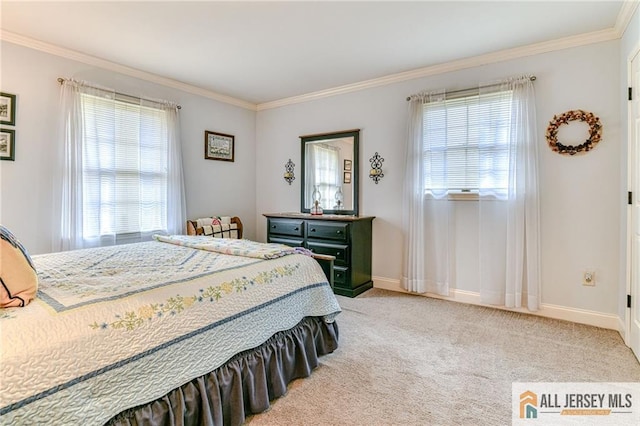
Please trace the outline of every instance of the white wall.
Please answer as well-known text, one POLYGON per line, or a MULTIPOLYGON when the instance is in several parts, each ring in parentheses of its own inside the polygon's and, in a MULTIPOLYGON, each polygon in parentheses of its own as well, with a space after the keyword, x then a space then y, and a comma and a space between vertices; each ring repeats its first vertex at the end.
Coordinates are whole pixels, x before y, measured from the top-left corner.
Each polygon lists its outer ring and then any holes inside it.
MULTIPOLYGON (((257 237, 263 241, 266 237, 266 222, 262 212, 297 211, 299 207, 300 179, 290 186, 282 179, 284 164, 290 157, 296 164, 300 163, 299 135, 329 132, 355 128, 362 128, 360 147, 361 215, 375 215, 373 237, 373 275, 384 280, 399 280, 402 265, 401 199, 407 107, 406 96, 425 89, 454 89, 471 87, 480 83, 524 73, 537 75, 536 88, 540 159, 542 273, 542 303, 614 314, 618 314, 618 292, 621 278, 619 266, 621 122, 620 102, 619 41, 611 41, 498 63, 258 112, 256 132, 257 166, 257 237), (544 138, 546 128, 553 115, 572 109, 583 109, 599 115, 604 127, 603 139, 596 149, 586 155, 562 156, 550 151, 544 138), (377 150, 384 159, 384 177, 377 186, 367 175, 368 160, 377 150), (581 286, 582 274, 585 267, 596 270, 597 284, 594 288, 581 286)), ((473 237, 477 232, 477 224, 469 210, 475 208, 471 202, 460 202, 457 212, 457 289, 477 292, 477 243, 473 237)))
POLYGON ((120 92, 140 96, 171 100, 183 105, 180 114, 188 217, 192 218, 214 214, 240 216, 245 224, 245 235, 249 238, 255 237, 255 112, 91 66, 2 41, 1 46, 1 91, 17 95, 15 162, 0 160, 0 223, 11 229, 32 254, 51 252, 52 206, 51 193, 54 171, 57 166, 54 161, 60 140, 57 136, 59 87, 57 77, 82 79, 115 89, 120 92), (204 160, 204 133, 205 129, 235 135, 235 162, 204 160))
MULTIPOLYGON (((629 103, 626 95, 629 82, 628 63, 631 54, 635 53, 640 47, 640 7, 637 7, 635 12, 623 35, 620 44, 620 86, 619 91, 622 95, 620 97, 621 119, 621 134, 620 185, 622 189, 621 194, 622 199, 620 204, 625 205, 628 187, 627 184, 628 176, 628 138, 629 134, 628 121, 628 107, 629 103)), ((621 210, 620 247, 620 283, 618 293, 619 297, 618 314, 621 319, 625 317, 627 287, 626 276, 628 269, 631 265, 627 265, 627 212, 628 208, 624 206, 621 210)), ((640 96, 640 89, 636 86, 634 96, 640 96)), ((640 196, 640 194, 634 194, 635 197, 640 196)))

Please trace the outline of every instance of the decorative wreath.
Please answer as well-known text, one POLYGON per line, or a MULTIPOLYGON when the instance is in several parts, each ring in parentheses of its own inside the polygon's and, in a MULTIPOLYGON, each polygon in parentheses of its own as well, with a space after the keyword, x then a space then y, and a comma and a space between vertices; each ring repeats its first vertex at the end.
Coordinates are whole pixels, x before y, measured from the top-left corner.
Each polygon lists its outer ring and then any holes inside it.
POLYGON ((561 154, 565 154, 574 155, 580 152, 589 152, 600 141, 602 134, 602 125, 599 118, 592 113, 581 110, 570 110, 558 116, 554 115, 548 126, 546 134, 546 138, 549 145, 552 150, 561 154), (584 143, 577 145, 564 145, 557 140, 557 135, 559 126, 576 120, 586 122, 589 126, 589 136, 584 143))

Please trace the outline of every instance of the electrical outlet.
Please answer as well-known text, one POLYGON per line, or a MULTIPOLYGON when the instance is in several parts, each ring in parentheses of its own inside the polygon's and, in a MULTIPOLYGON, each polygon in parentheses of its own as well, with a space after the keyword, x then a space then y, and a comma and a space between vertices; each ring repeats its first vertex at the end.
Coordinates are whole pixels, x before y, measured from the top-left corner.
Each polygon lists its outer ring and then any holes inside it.
POLYGON ((583 272, 583 285, 586 286, 595 286, 595 271, 592 271, 588 270, 583 272))

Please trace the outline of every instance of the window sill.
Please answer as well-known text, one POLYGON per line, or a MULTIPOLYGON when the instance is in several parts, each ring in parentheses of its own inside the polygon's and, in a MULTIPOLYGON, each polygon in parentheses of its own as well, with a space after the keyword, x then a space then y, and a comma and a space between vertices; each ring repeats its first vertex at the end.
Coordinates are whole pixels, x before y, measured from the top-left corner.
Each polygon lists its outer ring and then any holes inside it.
POLYGON ((478 192, 450 192, 448 195, 448 199, 454 201, 477 201, 479 200, 479 196, 478 192))
POLYGON ((452 201, 479 201, 479 196, 477 191, 470 192, 466 192, 456 191, 454 192, 449 192, 446 197, 438 198, 435 197, 429 193, 425 194, 425 198, 428 200, 440 199, 444 200, 444 199, 452 201))
MULTIPOLYGON (((447 194, 447 196, 440 199, 444 200, 445 199, 451 201, 479 201, 480 199, 479 193, 476 191, 465 192, 459 191, 452 191, 447 194)), ((506 201, 503 199, 499 198, 495 196, 486 196, 483 200, 490 201, 506 201)), ((436 198, 431 195, 432 194, 427 193, 424 197, 428 200, 435 200, 436 198)))

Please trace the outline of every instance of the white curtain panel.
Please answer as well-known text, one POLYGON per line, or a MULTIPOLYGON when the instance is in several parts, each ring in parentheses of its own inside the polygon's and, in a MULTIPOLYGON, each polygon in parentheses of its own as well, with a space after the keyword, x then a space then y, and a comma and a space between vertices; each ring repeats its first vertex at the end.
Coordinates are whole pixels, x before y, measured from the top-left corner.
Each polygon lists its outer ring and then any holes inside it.
POLYGON ((182 156, 180 123, 176 105, 169 102, 164 102, 160 103, 141 100, 141 105, 145 105, 165 112, 166 128, 163 128, 163 132, 166 132, 167 148, 167 181, 166 190, 167 194, 166 219, 166 231, 170 234, 184 234, 186 231, 186 202, 182 156))
POLYGON ((315 144, 307 143, 305 146, 305 161, 307 165, 305 169, 305 187, 304 189, 305 193, 304 200, 308 203, 304 207, 311 209, 313 206, 313 195, 314 189, 317 183, 315 170, 319 161, 316 156, 316 150, 314 147, 315 144))
MULTIPOLYGON (((507 80, 481 89, 480 94, 495 93, 510 98, 511 112, 510 125, 504 139, 508 147, 508 186, 505 192, 489 188, 480 190, 480 238, 480 295, 482 303, 501 305, 518 308, 523 306, 532 311, 538 310, 540 303, 540 262, 538 160, 534 86, 528 75, 507 80)), ((491 148, 480 149, 480 179, 491 172, 484 167, 490 163, 486 157, 491 156, 491 148)))
POLYGON ((405 175, 403 191, 403 230, 405 242, 401 284, 407 291, 421 293, 429 292, 448 296, 452 273, 453 264, 451 255, 453 240, 452 236, 453 220, 452 207, 445 190, 427 192, 425 186, 428 170, 439 170, 437 180, 446 181, 446 168, 430 167, 430 162, 436 158, 424 159, 425 146, 429 141, 424 141, 425 128, 429 124, 424 122, 423 103, 443 98, 443 92, 413 96, 409 103, 408 138, 405 155, 405 175))
MULTIPOLYGON (((83 208, 85 201, 84 197, 83 160, 86 155, 83 140, 85 133, 94 131, 86 128, 81 97, 82 93, 112 101, 115 97, 115 92, 87 86, 83 82, 72 80, 65 80, 61 85, 60 132, 61 146, 59 162, 62 166, 57 179, 54 180, 53 197, 55 205, 53 219, 53 236, 52 247, 54 251, 75 249, 100 245, 99 239, 88 239, 83 237, 83 224, 85 220, 94 220, 86 217, 83 208)), ((104 122, 115 121, 115 107, 110 111, 104 111, 104 122)), ((115 240, 115 235, 105 235, 105 240, 115 240)), ((105 130, 101 135, 108 137, 113 135, 106 135, 106 125, 105 130)))

